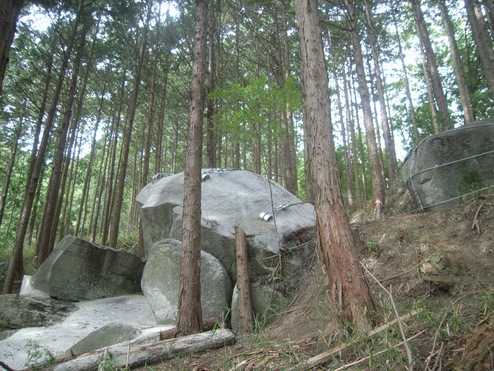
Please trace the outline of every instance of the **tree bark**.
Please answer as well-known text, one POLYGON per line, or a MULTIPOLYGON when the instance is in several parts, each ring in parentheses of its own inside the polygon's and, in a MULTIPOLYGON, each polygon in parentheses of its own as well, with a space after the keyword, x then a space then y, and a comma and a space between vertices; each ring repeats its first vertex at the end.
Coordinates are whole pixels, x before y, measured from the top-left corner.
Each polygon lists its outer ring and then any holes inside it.
POLYGON ((252 309, 252 303, 250 289, 250 281, 248 257, 248 252, 245 232, 240 227, 236 226, 235 228, 236 250, 237 283, 238 295, 239 319, 239 329, 242 334, 247 334, 252 332, 254 321, 252 309))
POLYGON ((458 46, 455 37, 454 28, 448 12, 445 0, 437 0, 440 9, 443 22, 447 35, 455 74, 461 102, 464 114, 464 121, 466 125, 474 121, 474 116, 467 84, 458 46))
POLYGON ((375 206, 375 215, 377 219, 383 217, 383 210, 385 202, 385 186, 381 162, 376 142, 376 138, 372 116, 370 97, 363 61, 363 57, 360 43, 360 39, 355 10, 355 6, 352 0, 344 0, 348 11, 348 18, 351 29, 350 33, 352 41, 358 80, 358 89, 361 100, 366 136, 367 149, 369 157, 371 171, 373 191, 375 206))
POLYGON ((421 7, 420 0, 410 0, 418 32, 419 39, 424 49, 426 57, 426 66, 429 71, 435 100, 440 114, 439 120, 440 119, 441 130, 453 129, 453 123, 450 116, 446 99, 442 85, 436 60, 421 7))
POLYGON ((378 94, 381 123, 385 148, 385 153, 389 183, 393 184, 397 174, 397 160, 394 139, 387 112, 387 102, 385 96, 385 92, 379 57, 378 42, 373 25, 370 6, 368 0, 366 0, 365 5, 367 22, 369 29, 369 33, 374 71, 376 80, 376 85, 378 94))
POLYGON ((45 155, 53 126, 57 107, 66 73, 69 60, 72 53, 73 46, 84 3, 84 0, 80 0, 76 16, 73 22, 71 32, 61 65, 57 83, 53 95, 52 101, 45 124, 42 137, 36 157, 30 171, 29 178, 27 182, 25 196, 21 210, 15 243, 11 260, 4 284, 3 289, 4 294, 12 293, 15 279, 20 272, 22 266, 24 243, 28 228, 40 176, 45 158, 45 155))
POLYGON ((468 18, 472 31, 473 36, 480 58, 482 67, 487 83, 490 92, 492 96, 491 98, 494 100, 494 51, 492 46, 492 42, 489 36, 486 23, 478 0, 464 0, 468 18))
POLYGON ((25 101, 24 104, 22 114, 18 122, 15 131, 14 129, 15 136, 13 140, 11 151, 9 155, 8 163, 5 175, 4 182, 2 186, 2 190, 0 196, 0 227, 2 224, 3 218, 10 186, 13 171, 20 139, 22 131, 23 131, 24 117, 27 101, 25 101))
POLYGON ((318 245, 321 251, 329 281, 331 302, 334 311, 350 322, 357 323, 370 328, 370 320, 375 312, 375 307, 357 255, 357 241, 353 234, 344 209, 331 124, 328 84, 328 79, 324 57, 316 0, 296 0, 295 5, 301 49, 301 58, 308 151, 310 159, 310 171, 314 188, 315 205, 318 231, 318 245))
POLYGON ((138 62, 134 77, 132 92, 126 124, 123 135, 122 150, 116 185, 111 216, 111 221, 109 233, 109 246, 116 249, 117 244, 123 200, 125 184, 125 178, 126 178, 132 134, 137 106, 137 101, 146 51, 147 38, 151 20, 153 0, 147 0, 147 14, 142 39, 140 44, 138 62))
POLYGON ((403 77, 405 85, 405 90, 407 98, 408 106, 410 117, 412 123, 413 143, 414 145, 418 145, 420 141, 420 134, 419 136, 417 121, 415 113, 415 109, 413 103, 409 81, 404 56, 400 35, 398 29, 395 12, 395 9, 391 9, 391 14, 393 21, 397 41, 399 56, 403 72, 403 77))
POLYGON ((18 18, 25 1, 23 0, 2 0, 0 3, 0 100, 2 96, 2 88, 6 70, 9 60, 11 45, 13 41, 16 29, 18 18))
POLYGON ((186 335, 201 332, 202 328, 202 318, 200 276, 201 224, 201 173, 203 121, 205 98, 206 59, 208 0, 196 0, 196 18, 191 87, 191 97, 189 111, 188 135, 186 146, 186 158, 184 178, 184 189, 182 243, 182 257, 180 271, 179 300, 178 309, 177 328, 180 335, 186 335))
POLYGON ((51 244, 52 236, 52 230, 56 220, 57 206, 59 199, 63 173, 64 152, 66 151, 67 134, 68 132, 73 109, 73 105, 76 97, 76 90, 82 58, 82 54, 85 43, 86 35, 90 26, 90 22, 86 22, 83 29, 79 46, 74 63, 74 68, 70 85, 67 95, 67 100, 64 108, 64 112, 58 130, 58 140, 54 157, 52 173, 49 185, 43 218, 43 228, 40 229, 40 233, 37 239, 36 247, 37 257, 37 266, 39 267, 50 254, 53 249, 51 244))
POLYGON ((57 364, 53 369, 54 371, 63 370, 98 370, 99 365, 104 362, 106 357, 112 360, 112 365, 115 369, 126 368, 136 368, 161 362, 173 358, 206 351, 207 350, 218 348, 235 343, 235 336, 231 331, 224 329, 218 330, 171 339, 159 341, 158 339, 144 339, 147 343, 142 340, 138 340, 120 344, 113 345, 105 348, 83 354, 75 358, 62 363, 57 364))
MULTIPOLYGON (((333 59, 332 67, 333 79, 335 83, 336 91, 336 101, 338 105, 338 112, 340 117, 341 125, 341 140, 343 143, 343 153, 345 160, 345 173, 346 185, 348 204, 348 208, 351 214, 355 211, 355 206, 353 192, 353 183, 351 166, 350 161, 350 154, 349 149, 347 143, 347 136, 345 124, 345 120, 343 114, 343 105, 341 101, 341 89, 340 84, 338 80, 338 76, 336 72, 336 58, 333 59)), ((328 37, 331 49, 331 33, 328 29, 328 37)), ((346 121, 348 122, 350 118, 347 115, 346 121)))

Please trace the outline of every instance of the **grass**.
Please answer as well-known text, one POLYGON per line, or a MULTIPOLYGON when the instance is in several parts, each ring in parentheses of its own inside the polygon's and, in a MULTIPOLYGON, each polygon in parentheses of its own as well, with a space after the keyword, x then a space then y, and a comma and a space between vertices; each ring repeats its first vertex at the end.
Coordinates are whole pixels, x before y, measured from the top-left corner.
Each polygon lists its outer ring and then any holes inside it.
POLYGON ((42 370, 51 367, 55 365, 55 359, 51 353, 45 348, 41 346, 37 343, 33 341, 29 341, 27 345, 28 349, 27 350, 27 365, 29 370, 42 370))

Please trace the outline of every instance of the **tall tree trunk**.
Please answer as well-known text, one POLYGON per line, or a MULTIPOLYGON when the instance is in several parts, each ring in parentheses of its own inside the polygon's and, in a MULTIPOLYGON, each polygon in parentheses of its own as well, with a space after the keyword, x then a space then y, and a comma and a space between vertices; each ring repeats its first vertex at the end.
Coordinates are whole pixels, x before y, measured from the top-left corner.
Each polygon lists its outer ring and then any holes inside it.
POLYGON ((422 66, 424 77, 429 103, 434 131, 435 135, 441 132, 440 124, 438 117, 438 112, 436 108, 434 95, 429 68, 427 66, 427 60, 423 49, 421 46, 422 60, 422 66))
POLYGON ((79 3, 77 13, 72 25, 71 33, 68 39, 68 44, 65 50, 57 82, 53 96, 52 101, 45 124, 42 137, 34 163, 31 168, 26 188, 25 196, 21 210, 15 243, 14 244, 13 253, 6 276, 3 288, 3 293, 12 293, 16 276, 21 273, 24 243, 29 223, 33 205, 40 176, 45 158, 45 155, 53 126, 57 107, 71 54, 77 30, 81 17, 84 0, 80 0, 79 3))
POLYGON ((3 218, 6 205, 7 197, 9 192, 11 180, 17 153, 19 145, 19 141, 23 130, 23 124, 27 101, 25 100, 21 116, 14 131, 15 135, 13 139, 12 147, 9 156, 8 163, 0 196, 0 227, 2 224, 3 218))
POLYGON ((361 99, 366 136, 366 141, 370 164, 374 199, 375 205, 375 215, 378 219, 382 217, 385 200, 385 187, 384 180, 382 176, 383 173, 377 145, 372 116, 370 98, 364 66, 357 21, 354 4, 352 0, 344 0, 348 11, 348 18, 351 29, 350 33, 352 41, 358 80, 358 89, 361 99))
MULTIPOLYGON (((206 118, 207 122, 206 142, 207 164, 208 168, 215 168, 216 167, 216 132, 214 120, 215 120, 216 106, 217 103, 212 99, 208 99, 207 102, 206 118)), ((208 92, 211 93, 216 89, 216 51, 215 49, 217 37, 217 22, 216 17, 212 17, 212 20, 209 26, 208 63, 207 73, 208 77, 208 92)))
POLYGON ((491 98, 494 99, 494 52, 491 39, 490 38, 487 30, 487 26, 478 0, 464 0, 468 18, 471 27, 474 40, 477 46, 478 54, 479 52, 482 67, 487 83, 489 89, 492 96, 491 98))
POLYGON ((152 68, 152 72, 150 92, 150 100, 145 139, 144 148, 144 155, 142 167, 142 175, 141 179, 140 186, 143 187, 149 182, 149 177, 151 154, 151 149, 153 133, 153 129, 155 121, 156 90, 157 81, 157 56, 155 56, 152 68))
MULTIPOLYGON (((355 196, 357 203, 357 209, 361 209, 363 196, 360 184, 360 179, 358 165, 357 141, 355 127, 355 121, 351 109, 352 105, 351 98, 349 92, 349 87, 348 80, 346 77, 343 82, 344 84, 344 90, 346 113, 347 125, 349 129, 349 134, 351 142, 351 162, 353 174, 353 181, 355 185, 355 196)), ((345 64, 343 64, 344 72, 343 76, 349 76, 345 71, 345 64)))
POLYGON ((455 37, 454 28, 448 12, 445 0, 437 0, 440 9, 443 22, 448 38, 453 64, 455 74, 461 102, 464 114, 465 125, 471 123, 474 119, 473 111, 468 90, 468 85, 465 78, 464 69, 462 64, 459 49, 455 37))
MULTIPOLYGON (((280 124, 280 141, 282 158, 284 185, 289 192, 296 195, 298 191, 295 155, 293 129, 289 104, 285 104, 281 111, 280 124)), ((290 70, 288 50, 288 38, 286 21, 286 1, 282 1, 283 11, 281 22, 277 9, 275 0, 273 6, 274 29, 273 38, 276 46, 274 55, 275 57, 275 73, 277 82, 280 88, 284 87, 286 79, 290 77, 290 70)))
POLYGON ((430 74, 433 91, 435 99, 438 109, 440 125, 441 130, 453 129, 453 123, 450 116, 447 103, 438 69, 437 63, 428 32, 421 6, 420 0, 410 0, 412 8, 420 42, 424 49, 426 57, 426 66, 430 74))
POLYGON ((74 68, 65 106, 64 111, 58 131, 58 141, 54 158, 52 174, 46 200, 43 221, 43 229, 42 227, 36 243, 37 261, 37 266, 40 266, 49 255, 54 248, 51 244, 53 227, 56 223, 57 204, 62 181, 64 154, 66 150, 67 135, 72 114, 73 106, 76 96, 76 90, 81 63, 83 50, 86 42, 86 35, 91 24, 86 21, 83 28, 80 42, 76 58, 74 62, 74 68))
POLYGON ((11 45, 13 41, 16 29, 18 18, 25 1, 23 0, 2 0, 0 3, 0 100, 2 96, 2 88, 6 70, 9 60, 11 45))
MULTIPOLYGON (((98 113, 95 121, 95 125, 91 142, 91 147, 89 156, 89 160, 86 171, 83 186, 80 203, 78 210, 78 215, 74 233, 78 237, 80 229, 84 230, 85 223, 85 219, 87 214, 87 206, 89 198, 89 194, 90 188, 92 171, 95 158, 96 147, 97 141, 97 135, 101 119, 101 115, 103 111, 104 97, 106 93, 107 79, 105 79, 100 97, 98 109, 98 113)), ((107 70, 109 70, 109 64, 107 70)), ((105 76, 109 76, 106 73, 105 76)))
MULTIPOLYGON (((348 205, 350 213, 355 211, 353 188, 353 182, 351 168, 349 148, 347 141, 347 135, 345 123, 349 121, 349 117, 348 114, 345 121, 343 110, 343 106, 341 96, 341 89, 336 69, 337 63, 335 53, 332 53, 332 74, 336 89, 338 111, 341 123, 341 137, 343 146, 345 165, 345 175, 348 205)), ((332 38, 331 31, 328 27, 327 33, 330 50, 332 50, 332 38)), ((349 111, 348 102, 346 102, 347 114, 349 111)))
POLYGON ((368 0, 366 0, 365 4, 367 23, 369 28, 369 32, 372 55, 373 65, 376 81, 376 85, 378 94, 381 123, 385 148, 385 153, 387 165, 387 171, 390 184, 393 184, 397 174, 397 160, 394 140, 387 112, 387 102, 385 96, 385 92, 379 57, 378 42, 373 25, 370 6, 368 0))
POLYGON ((361 267, 358 261, 356 236, 353 234, 345 212, 339 178, 336 155, 332 134, 328 85, 328 79, 325 62, 316 0, 294 0, 301 48, 301 63, 304 93, 304 100, 307 135, 308 153, 310 158, 311 176, 313 181, 318 232, 318 245, 321 251, 329 280, 332 306, 336 313, 341 313, 343 318, 348 321, 370 327, 370 320, 375 313, 375 307, 361 267))
MULTIPOLYGON (((118 171, 117 161, 118 145, 119 144, 118 137, 123 107, 123 101, 125 92, 126 78, 126 71, 123 71, 124 77, 123 75, 118 108, 116 112, 116 117, 113 117, 111 130, 108 134, 108 143, 111 143, 109 152, 105 160, 105 170, 103 180, 105 187, 99 188, 100 195, 100 199, 104 197, 104 201, 101 226, 101 241, 102 245, 107 245, 114 200, 114 194, 115 172, 118 171)), ((96 229, 97 225, 94 225, 94 239, 96 236, 96 229)), ((98 204, 98 209, 100 208, 100 204, 98 204)), ((96 215, 99 217, 99 211, 96 215)))
POLYGON ((393 20, 398 48, 400 62, 402 67, 404 83, 405 83, 405 90, 407 98, 408 106, 410 117, 412 123, 413 143, 414 145, 418 145, 420 141, 420 134, 419 136, 417 121, 415 113, 415 109, 413 103, 409 81, 405 61, 401 39, 399 32, 395 14, 396 12, 393 7, 390 12, 393 20))
POLYGON ((186 157, 184 179, 183 219, 182 242, 182 257, 181 261, 177 326, 178 333, 182 335, 197 333, 202 331, 202 317, 200 280, 201 262, 201 179, 203 116, 205 101, 205 95, 207 27, 208 0, 196 0, 196 18, 191 87, 191 97, 189 109, 188 135, 186 146, 186 157))
POLYGON ((125 180, 127 172, 131 140, 137 106, 137 101, 141 80, 142 70, 145 59, 147 39, 151 18, 153 0, 147 0, 147 14, 141 42, 139 48, 139 54, 138 61, 134 77, 131 99, 129 105, 129 110, 123 136, 122 149, 115 191, 111 216, 111 221, 109 233, 109 243, 110 247, 116 248, 120 224, 125 185, 125 180))

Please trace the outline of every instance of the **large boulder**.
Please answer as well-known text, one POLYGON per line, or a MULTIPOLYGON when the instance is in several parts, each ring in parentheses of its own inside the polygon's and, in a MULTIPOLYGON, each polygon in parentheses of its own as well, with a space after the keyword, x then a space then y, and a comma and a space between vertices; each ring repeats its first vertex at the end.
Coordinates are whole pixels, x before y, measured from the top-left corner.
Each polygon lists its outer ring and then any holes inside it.
MULTIPOLYGON (((248 243, 251 276, 271 275, 277 268, 277 262, 268 258, 278 254, 286 248, 283 243, 288 236, 297 235, 297 239, 304 239, 303 235, 312 234, 316 224, 314 206, 303 202, 278 184, 250 171, 213 169, 204 171, 204 180, 202 184, 202 213, 201 218, 202 234, 201 249, 211 254, 219 260, 227 270, 233 282, 236 278, 234 226, 242 227, 248 237, 248 243)), ((143 188, 136 199, 141 209, 144 241, 147 254, 151 252, 154 243, 167 238, 181 240, 182 232, 183 172, 159 179, 143 188)))
MULTIPOLYGON (((235 226, 241 227, 246 232, 249 261, 250 280, 259 282, 258 293, 269 292, 270 298, 282 296, 296 286, 300 271, 313 253, 316 219, 313 205, 303 202, 278 184, 250 171, 215 169, 204 169, 202 175, 202 194, 201 237, 202 263, 209 253, 226 269, 227 277, 215 276, 202 268, 203 302, 203 317, 218 316, 227 306, 231 308, 235 303, 224 302, 232 295, 231 288, 236 282, 235 226), (219 294, 218 306, 211 310, 206 302, 219 294)), ((143 279, 143 291, 150 300, 158 321, 166 322, 175 319, 176 308, 180 249, 180 243, 164 248, 158 241, 169 239, 182 240, 183 173, 174 175, 155 176, 154 181, 142 189, 136 200, 140 206, 145 247, 148 258, 143 279), (160 264, 157 257, 164 261, 168 261, 166 269, 162 268, 159 274, 153 272, 160 264), (151 277, 156 282, 151 285, 146 281, 151 277)), ((273 302, 269 300, 256 300, 256 315, 262 315, 273 302)))
POLYGON ((85 240, 71 236, 66 236, 52 253, 38 269, 30 281, 31 288, 24 290, 28 292, 37 292, 45 293, 53 298, 72 301, 91 300, 115 296, 141 293, 140 282, 145 262, 141 258, 122 250, 117 250, 97 245, 85 240))
POLYGON ((492 169, 494 158, 494 119, 481 121, 427 137, 418 145, 412 149, 405 160, 402 171, 402 176, 419 209, 424 210, 442 210, 455 207, 470 196, 478 192, 494 186, 494 173, 492 169))
MULTIPOLYGON (((0 360, 17 370, 26 369, 48 369, 37 363, 52 362, 54 357, 60 359, 91 350, 136 338, 141 339, 151 337, 159 340, 159 332, 167 329, 167 326, 157 326, 153 314, 145 297, 141 294, 115 297, 72 303, 57 303, 68 307, 71 311, 61 320, 50 319, 49 325, 38 327, 24 327, 15 331, 6 331, 0 332, 0 360)), ((49 305, 46 309, 57 312, 49 314, 52 319, 56 315, 61 316, 61 309, 49 305)), ((24 302, 47 302, 44 300, 34 300, 28 297, 18 297, 24 302)), ((8 295, 0 296, 0 306, 3 302, 8 295)), ((40 311, 40 304, 36 304, 35 310, 40 311)), ((53 304, 56 300, 51 299, 49 303, 53 304)), ((27 322, 24 326, 34 326, 27 322)))
POLYGON ((57 300, 42 298, 33 298, 24 296, 12 295, 0 295, 0 330, 7 329, 17 329, 27 327, 33 327, 44 326, 58 322, 63 320, 71 311, 75 310, 75 306, 69 303, 56 301, 57 300))
POLYGON ((141 334, 140 330, 127 324, 122 323, 112 322, 101 327, 92 332, 71 347, 69 353, 72 355, 78 355, 115 344, 135 339, 141 334))
MULTIPOLYGON (((181 242, 176 240, 162 240, 155 244, 145 266, 141 283, 142 289, 155 315, 158 324, 176 324, 179 293, 179 275, 181 256, 181 242)), ((221 318, 226 314, 226 309, 230 304, 233 289, 229 276, 222 264, 210 254, 201 250, 201 299, 203 318, 210 318, 214 317, 221 318)))

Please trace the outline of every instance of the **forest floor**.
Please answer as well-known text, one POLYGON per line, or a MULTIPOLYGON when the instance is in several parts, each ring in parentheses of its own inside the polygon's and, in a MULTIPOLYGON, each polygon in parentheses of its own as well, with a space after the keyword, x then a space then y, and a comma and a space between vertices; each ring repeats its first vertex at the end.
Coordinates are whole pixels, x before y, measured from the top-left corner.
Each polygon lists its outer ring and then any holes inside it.
POLYGON ((413 317, 403 322, 404 334, 400 334, 398 325, 391 325, 385 331, 373 336, 359 335, 340 325, 329 309, 326 278, 315 256, 313 268, 302 278, 298 289, 292 296, 288 306, 282 309, 268 326, 259 323, 253 335, 238 338, 234 345, 207 352, 182 357, 141 368, 142 370, 292 370, 320 369, 331 370, 399 370, 405 369, 424 370, 494 370, 494 194, 469 201, 454 209, 439 212, 417 213, 390 216, 378 221, 360 221, 353 224, 358 230, 365 245, 360 253, 361 261, 375 278, 368 275, 369 285, 382 314, 384 324, 395 319, 394 302, 400 317, 411 313, 413 317), (310 366, 306 363, 312 357, 341 345, 350 343, 319 366, 310 366), (409 369, 409 357, 402 343, 405 336, 414 365, 409 369))

